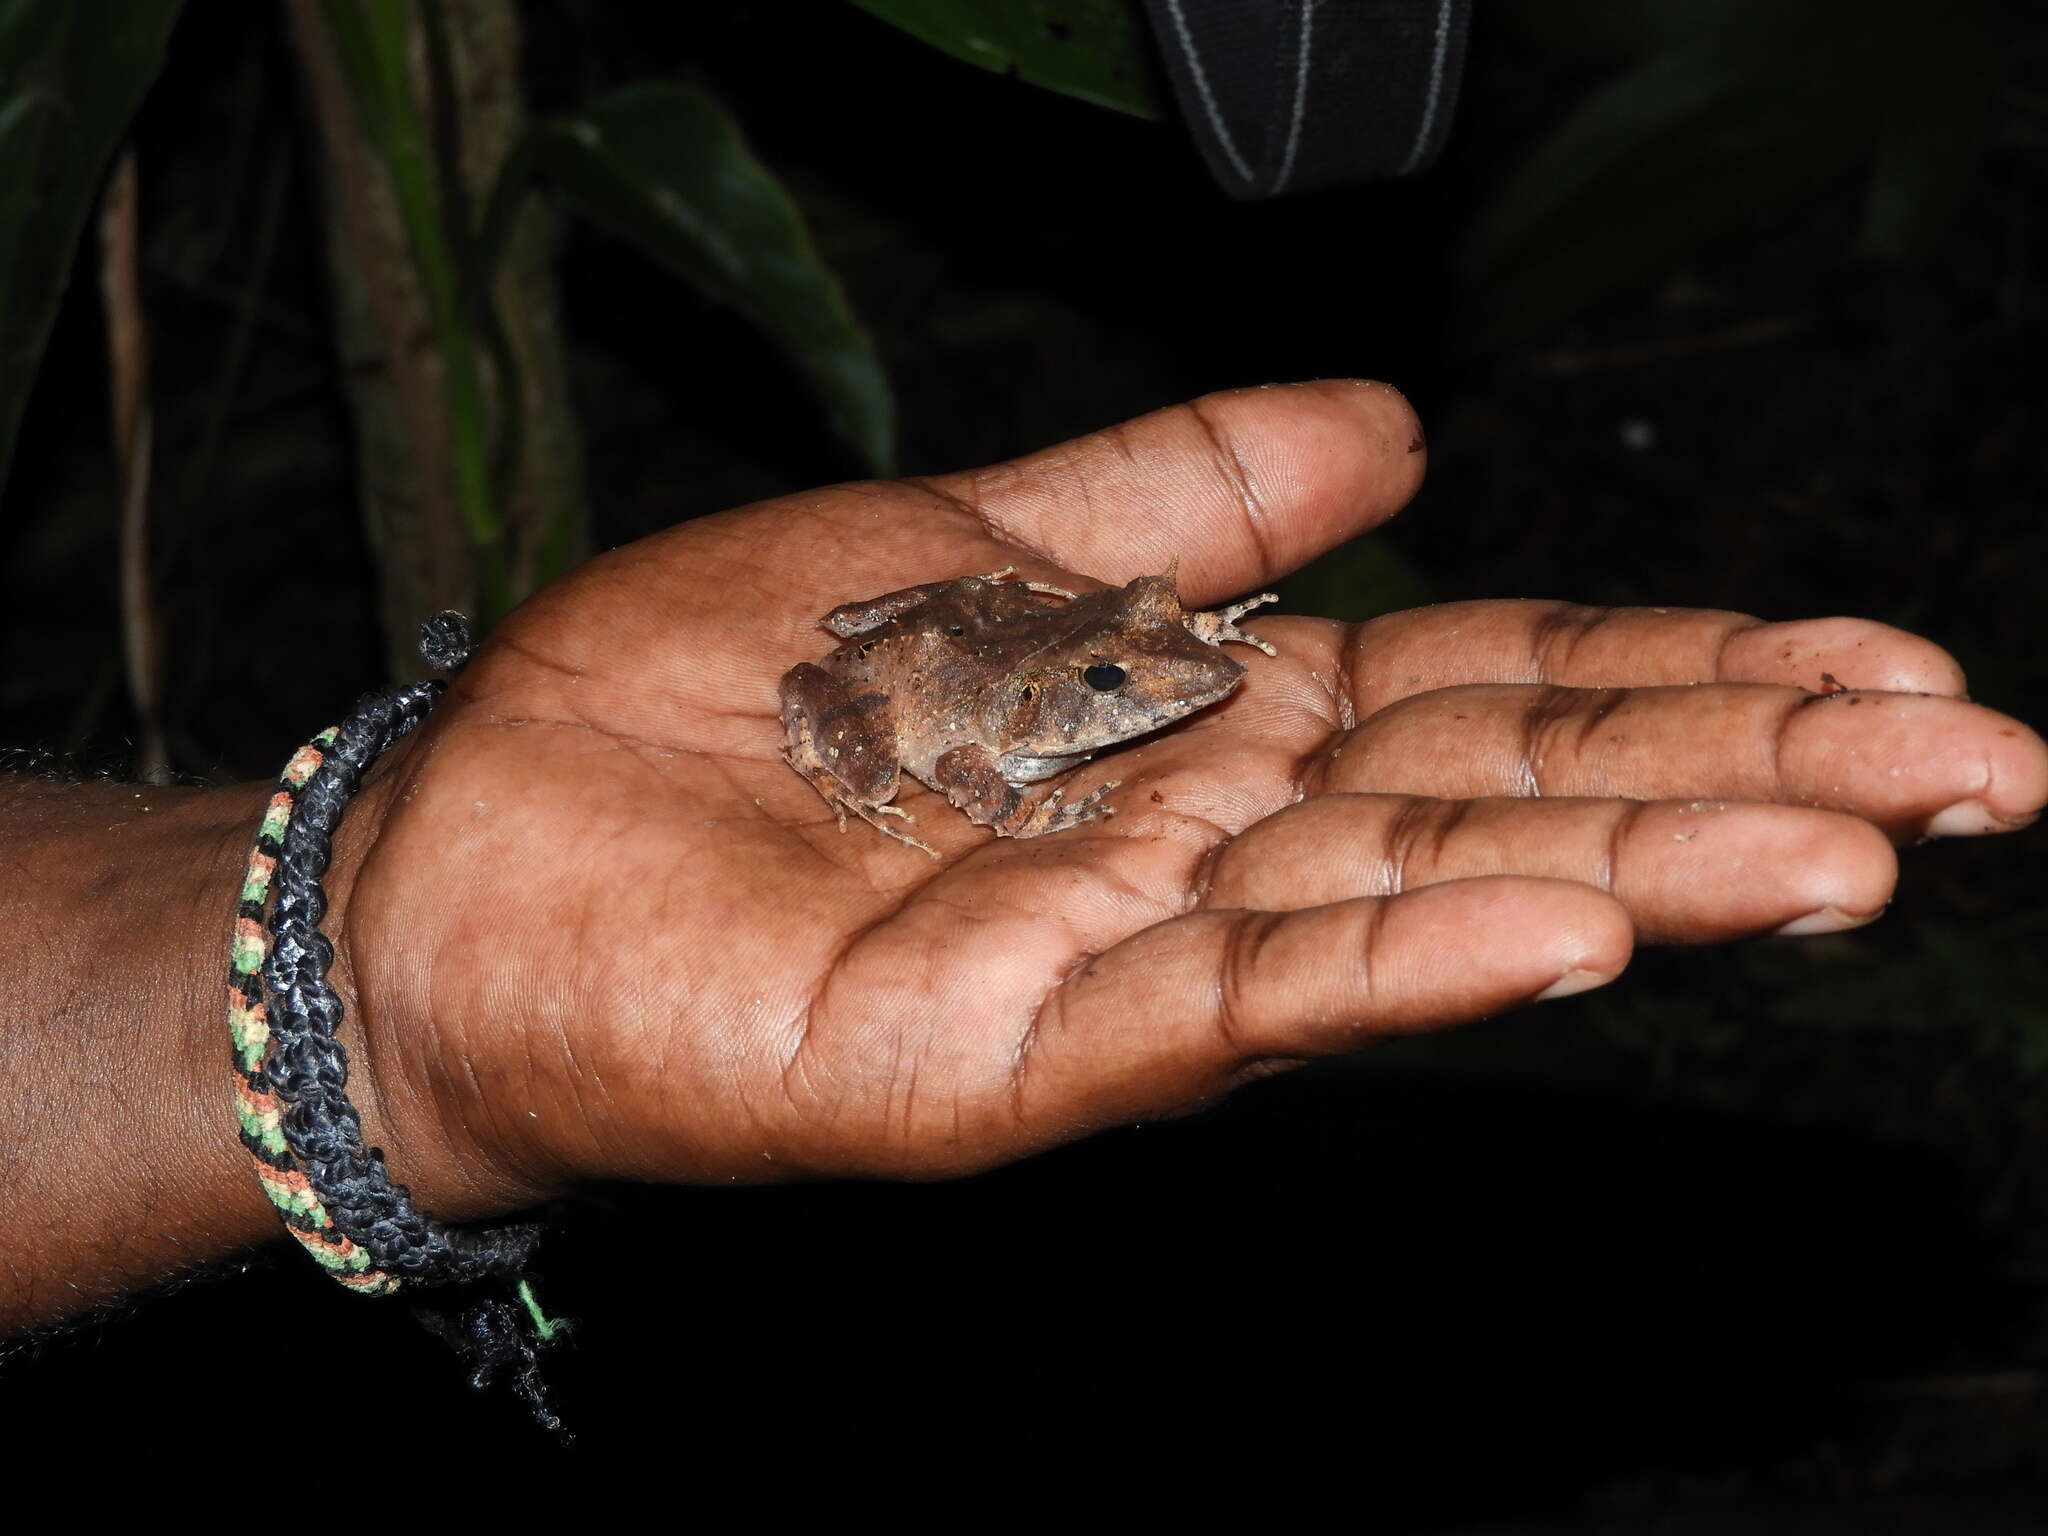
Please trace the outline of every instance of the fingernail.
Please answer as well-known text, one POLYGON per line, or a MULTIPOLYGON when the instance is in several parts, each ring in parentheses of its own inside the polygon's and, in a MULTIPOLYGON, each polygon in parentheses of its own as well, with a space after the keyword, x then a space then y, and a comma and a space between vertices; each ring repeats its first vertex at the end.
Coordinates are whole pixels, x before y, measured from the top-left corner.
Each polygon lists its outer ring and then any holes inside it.
POLYGON ((1570 996, 1601 986, 1613 979, 1612 973, 1604 973, 1588 969, 1576 968, 1567 972, 1549 987, 1537 994, 1535 1001, 1548 1001, 1570 996))
POLYGON ((1983 835, 2021 829, 2036 820, 2034 813, 2012 818, 1996 816, 1981 800, 1969 799, 1952 805, 1933 816, 1927 824, 1925 835, 1931 837, 1954 837, 1983 835))
POLYGON ((1875 919, 1879 913, 1855 914, 1833 906, 1827 906, 1783 924, 1775 932, 1778 936, 1795 937, 1837 933, 1861 926, 1875 919))

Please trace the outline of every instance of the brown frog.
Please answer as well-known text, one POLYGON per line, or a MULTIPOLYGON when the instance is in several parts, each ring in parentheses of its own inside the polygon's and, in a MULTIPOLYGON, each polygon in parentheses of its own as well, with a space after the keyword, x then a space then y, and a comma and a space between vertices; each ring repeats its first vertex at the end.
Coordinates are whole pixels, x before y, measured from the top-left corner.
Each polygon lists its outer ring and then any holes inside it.
POLYGON ((912 587, 835 608, 821 622, 845 641, 818 664, 800 663, 782 678, 784 758, 833 806, 843 832, 849 811, 890 836, 939 857, 934 849, 889 822, 916 820, 891 802, 904 772, 943 794, 974 822, 1011 837, 1034 837, 1108 815, 1109 782, 1067 805, 1061 787, 1034 802, 1020 790, 1083 763, 1102 748, 1152 732, 1226 696, 1238 685, 1245 669, 1219 649, 1231 640, 1274 654, 1273 646, 1236 628, 1235 619, 1276 597, 1266 593, 1215 612, 1184 612, 1171 572, 1081 596, 1043 583, 1010 580, 1015 568, 912 587))

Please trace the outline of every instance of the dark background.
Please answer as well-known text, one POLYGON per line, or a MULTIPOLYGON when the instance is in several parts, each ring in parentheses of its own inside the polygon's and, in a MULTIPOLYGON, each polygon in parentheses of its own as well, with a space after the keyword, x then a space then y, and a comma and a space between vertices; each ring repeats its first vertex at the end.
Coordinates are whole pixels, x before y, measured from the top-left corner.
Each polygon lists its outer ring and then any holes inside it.
MULTIPOLYGON (((390 1517, 416 1473, 439 1480, 435 1514, 625 1516, 652 1500, 681 1525, 1138 1528, 1167 1523, 1444 1531, 2031 1530, 2048 1526, 2047 924, 2034 834, 1915 850, 1889 915, 1840 938, 1643 954, 1615 989, 1264 1083, 1200 1118, 1133 1129, 952 1186, 595 1191, 562 1211, 542 1269, 548 1303, 582 1322, 550 1373, 579 1441, 566 1452, 461 1383, 453 1360, 401 1314, 339 1294, 295 1253, 267 1253, 0 1363, 0 1407, 20 1483, 110 1470, 164 1508, 390 1517)), ((1988 134, 1911 250, 1861 245, 1868 159, 1773 180, 1808 137, 1797 114, 1750 137, 1649 147, 1621 183, 1561 209, 1507 260, 1474 260, 1471 241, 1529 152, 1617 68, 1614 54, 1515 5, 1483 3, 1447 157, 1425 178, 1247 206, 1218 194, 1184 136, 970 69, 839 5, 604 6, 555 0, 527 7, 529 93, 542 112, 646 75, 708 83, 798 195, 891 368, 912 472, 994 460, 1217 387, 1323 375, 1376 375, 1407 390, 1431 431, 1432 481, 1397 523, 1290 584, 1290 607, 1352 617, 1433 599, 1516 595, 1876 617, 1927 633, 1959 655, 1980 701, 2042 723, 2043 249, 2048 233, 2048 33, 2031 7, 1960 9, 1994 49, 1987 83, 1929 44, 1905 91, 1986 91, 1988 134)), ((171 632, 173 757, 190 778, 267 776, 313 722, 377 679, 381 649, 325 286, 310 131, 269 9, 199 0, 137 125, 164 484, 159 558, 171 632), (226 317, 258 285, 260 341, 228 400, 217 394, 226 317)), ((614 240, 572 224, 560 268, 601 545, 729 504, 854 474, 800 384, 747 329, 614 240)), ((126 764, 100 313, 89 265, 66 298, 0 520, 0 740, 92 773, 126 764)), ((1824 6, 1828 60, 1858 102, 1901 67, 1880 36, 1905 8, 1824 6)))

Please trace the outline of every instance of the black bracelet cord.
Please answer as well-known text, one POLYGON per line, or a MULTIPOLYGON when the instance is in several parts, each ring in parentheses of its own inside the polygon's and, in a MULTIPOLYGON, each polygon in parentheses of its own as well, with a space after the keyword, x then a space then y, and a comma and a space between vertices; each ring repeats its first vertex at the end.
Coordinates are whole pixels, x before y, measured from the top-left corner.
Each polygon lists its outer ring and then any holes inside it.
MULTIPOLYGON (((473 1384, 485 1387, 502 1366, 513 1368, 514 1388, 546 1427, 560 1431, 560 1422, 547 1407, 534 1356, 562 1325, 544 1319, 521 1275, 543 1231, 537 1222, 474 1228, 452 1226, 418 1212, 406 1187, 391 1179, 380 1150, 363 1145, 360 1116, 348 1097, 349 1053, 336 1036, 345 1008, 327 977, 334 950, 318 928, 328 908, 322 883, 341 816, 376 759, 417 726, 446 690, 445 682, 427 681, 366 694, 339 727, 318 768, 299 791, 278 855, 269 927, 274 940, 262 968, 272 1040, 263 1068, 284 1108, 280 1124, 287 1144, 339 1232, 364 1250, 376 1267, 415 1285, 470 1287, 472 1294, 421 1319, 471 1361, 473 1384)), ((458 613, 442 613, 422 624, 422 653, 438 671, 459 668, 471 654, 467 624, 458 613)))

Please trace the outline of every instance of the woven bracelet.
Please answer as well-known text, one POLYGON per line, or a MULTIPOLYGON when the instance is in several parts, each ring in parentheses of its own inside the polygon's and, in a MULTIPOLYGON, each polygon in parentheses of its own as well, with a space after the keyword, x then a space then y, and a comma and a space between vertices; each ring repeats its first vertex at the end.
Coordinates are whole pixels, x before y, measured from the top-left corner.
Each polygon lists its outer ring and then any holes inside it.
MULTIPOLYGON (((230 954, 228 1020, 233 1042, 240 1137, 262 1186, 292 1235, 333 1278, 352 1291, 382 1296, 408 1285, 464 1287, 456 1305, 423 1310, 421 1318, 473 1364, 472 1383, 482 1388, 509 1366, 513 1386, 544 1426, 562 1429, 546 1402, 535 1356, 565 1325, 543 1315, 524 1270, 542 1230, 536 1223, 464 1229, 418 1213, 405 1186, 390 1179, 380 1149, 363 1146, 360 1117, 347 1096, 348 1056, 336 1033, 345 1010, 327 975, 333 948, 318 929, 327 907, 322 882, 341 815, 371 764, 422 720, 447 687, 439 680, 368 693, 342 723, 315 736, 287 764, 266 810, 240 893, 230 954)), ((467 621, 449 611, 422 624, 421 650, 431 668, 452 672, 469 658, 467 621)))

